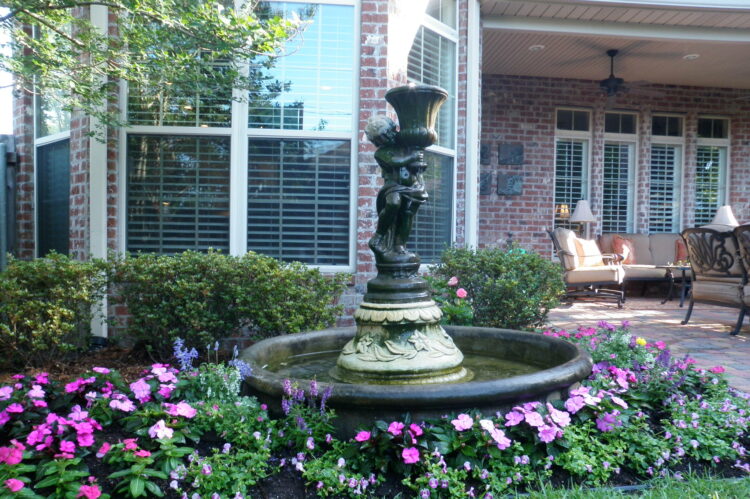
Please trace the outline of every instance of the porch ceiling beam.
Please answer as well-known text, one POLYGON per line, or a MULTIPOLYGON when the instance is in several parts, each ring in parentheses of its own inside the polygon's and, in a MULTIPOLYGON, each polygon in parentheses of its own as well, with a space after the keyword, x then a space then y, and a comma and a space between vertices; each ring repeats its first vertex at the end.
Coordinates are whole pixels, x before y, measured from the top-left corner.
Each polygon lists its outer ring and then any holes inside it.
POLYGON ((572 2, 568 0, 508 0, 514 3, 537 3, 570 5, 570 4, 603 6, 612 7, 657 9, 664 8, 671 8, 683 10, 698 9, 705 9, 713 11, 719 10, 744 11, 750 12, 750 7, 747 0, 723 0, 719 1, 703 0, 589 0, 576 0, 572 2))
POLYGON ((591 22, 575 20, 566 20, 546 18, 528 18, 505 16, 494 16, 483 18, 483 28, 495 30, 510 30, 578 35, 586 35, 635 38, 725 42, 750 42, 750 29, 728 29, 685 26, 641 25, 623 23, 591 22))

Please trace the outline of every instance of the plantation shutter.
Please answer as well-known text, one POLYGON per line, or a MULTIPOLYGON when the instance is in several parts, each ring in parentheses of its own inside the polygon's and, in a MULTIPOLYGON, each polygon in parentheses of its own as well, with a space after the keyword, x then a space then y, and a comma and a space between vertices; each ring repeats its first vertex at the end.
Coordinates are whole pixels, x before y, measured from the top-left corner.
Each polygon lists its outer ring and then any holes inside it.
MULTIPOLYGON (((586 151, 587 141, 578 139, 558 139, 556 143, 555 170, 555 183, 554 202, 556 206, 565 204, 572 209, 578 201, 585 198, 585 181, 586 151)), ((561 215, 556 211, 554 223, 556 227, 572 227, 567 217, 561 215)))
POLYGON ((710 224, 719 206, 724 205, 724 182, 726 163, 726 148, 715 146, 698 145, 696 155, 695 186, 695 225, 701 225, 710 224))
POLYGON ((38 256, 43 256, 53 250, 61 254, 68 255, 69 239, 70 166, 70 143, 69 138, 37 147, 37 213, 38 235, 38 256))
POLYGON ((308 140, 250 139, 248 159, 248 200, 247 249, 288 261, 294 260, 316 265, 345 265, 349 259, 350 142, 342 140, 308 140))
POLYGON ((681 150, 679 146, 653 144, 651 150, 649 201, 649 233, 670 233, 679 231, 680 177, 679 167, 681 150))
POLYGON ((603 191, 602 232, 607 233, 619 233, 632 232, 632 218, 629 213, 632 202, 633 178, 633 145, 629 143, 605 143, 604 148, 603 181, 603 191))
POLYGON ((127 250, 132 251, 157 252, 163 254, 172 254, 188 250, 206 251, 210 248, 228 252, 229 240, 229 165, 230 141, 228 137, 210 137, 129 135, 127 143, 128 151, 127 178, 127 250))
POLYGON ((428 165, 424 175, 424 181, 429 197, 428 201, 419 209, 411 234, 408 247, 417 252, 424 264, 438 262, 442 252, 451 241, 453 195, 453 158, 435 153, 427 152, 424 157, 428 165))

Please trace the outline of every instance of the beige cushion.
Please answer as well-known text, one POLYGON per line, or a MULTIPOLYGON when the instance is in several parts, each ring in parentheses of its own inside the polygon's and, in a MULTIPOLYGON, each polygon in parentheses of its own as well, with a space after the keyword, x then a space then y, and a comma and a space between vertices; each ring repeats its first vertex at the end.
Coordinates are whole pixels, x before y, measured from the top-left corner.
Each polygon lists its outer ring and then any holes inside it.
POLYGON ((695 279, 701 281, 708 281, 725 284, 736 285, 738 286, 741 285, 743 280, 742 277, 731 277, 713 276, 709 276, 697 274, 695 279))
MULTIPOLYGON (((676 248, 675 241, 682 238, 679 234, 673 233, 658 233, 649 235, 650 249, 653 265, 663 265, 669 262, 672 263, 676 261, 675 246, 676 248)), ((639 261, 638 263, 644 263, 639 261)))
POLYGON ((657 268, 652 265, 642 265, 636 264, 634 265, 623 265, 626 279, 662 279, 666 278, 666 268, 657 268))
POLYGON ((618 265, 601 265, 593 267, 580 267, 574 270, 569 271, 565 273, 565 282, 570 285, 577 284, 602 283, 621 284, 624 276, 623 268, 618 265))
POLYGON ((739 285, 732 283, 727 283, 712 281, 694 281, 692 285, 692 292, 694 300, 716 302, 731 305, 742 305, 741 288, 739 285))
POLYGON ((578 258, 570 255, 577 255, 577 250, 575 242, 577 237, 573 231, 563 228, 556 228, 553 232, 554 236, 563 252, 562 259, 562 263, 565 270, 572 270, 578 267, 578 258))
MULTIPOLYGON (((651 256, 650 242, 649 241, 650 236, 646 234, 624 233, 618 233, 617 235, 632 242, 634 249, 634 256, 636 264, 654 265, 654 262, 651 256)), ((602 234, 599 239, 600 248, 603 253, 614 253, 613 248, 613 241, 615 234, 602 234)))
POLYGON ((601 253, 595 241, 578 238, 574 240, 578 262, 577 267, 588 267, 605 265, 604 264, 601 253))

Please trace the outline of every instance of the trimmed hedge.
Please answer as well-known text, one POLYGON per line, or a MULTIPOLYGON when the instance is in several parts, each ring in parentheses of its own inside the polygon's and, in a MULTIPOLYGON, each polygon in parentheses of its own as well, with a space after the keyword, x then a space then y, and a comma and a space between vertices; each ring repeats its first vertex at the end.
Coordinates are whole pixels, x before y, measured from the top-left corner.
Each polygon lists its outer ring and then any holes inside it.
POLYGON ((256 339, 330 327, 341 312, 341 306, 334 304, 350 278, 349 274, 322 275, 318 269, 309 268, 299 262, 282 263, 273 258, 251 252, 241 256, 229 256, 213 251, 206 253, 188 251, 172 256, 143 254, 113 261, 116 300, 125 304, 131 316, 126 332, 154 355, 164 358, 169 357, 175 338, 182 338, 187 348, 202 349, 222 338, 240 334, 249 335, 256 339))
POLYGON ((90 322, 92 318, 92 305, 102 297, 106 287, 105 263, 101 261, 80 262, 52 252, 48 257, 27 261, 10 258, 6 270, 0 274, 0 349, 3 353, 0 364, 5 369, 43 366, 54 360, 64 360, 87 347, 90 336, 90 322))
POLYGON ((457 286, 465 289, 468 293, 467 297, 473 309, 473 325, 478 326, 517 329, 531 329, 544 324, 550 308, 557 305, 564 290, 564 285, 560 266, 540 256, 517 247, 512 247, 507 249, 482 249, 448 248, 443 252, 440 263, 432 268, 433 275, 446 280, 454 276, 458 278, 457 286))

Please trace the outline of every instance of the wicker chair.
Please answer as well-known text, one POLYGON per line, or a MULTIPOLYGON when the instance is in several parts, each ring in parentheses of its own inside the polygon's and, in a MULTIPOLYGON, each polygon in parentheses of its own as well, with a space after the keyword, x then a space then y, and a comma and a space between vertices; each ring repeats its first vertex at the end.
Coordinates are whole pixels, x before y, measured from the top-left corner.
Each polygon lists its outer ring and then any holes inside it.
POLYGON ((565 300, 580 299, 614 300, 620 309, 624 300, 623 282, 624 278, 624 271, 616 255, 603 255, 600 251, 594 240, 579 239, 572 231, 562 228, 558 228, 548 232, 552 240, 557 254, 564 270, 564 281, 566 285, 566 291, 565 300), (602 288, 601 286, 619 286, 619 289, 602 288))
POLYGON ((739 309, 739 315, 736 325, 731 334, 736 335, 740 330, 748 306, 743 300, 744 289, 747 285, 747 273, 742 261, 737 237, 731 230, 719 231, 710 228, 703 227, 686 229, 681 233, 686 244, 692 269, 692 283, 689 306, 682 324, 687 324, 692 313, 694 303, 698 302, 730 307, 739 309))

